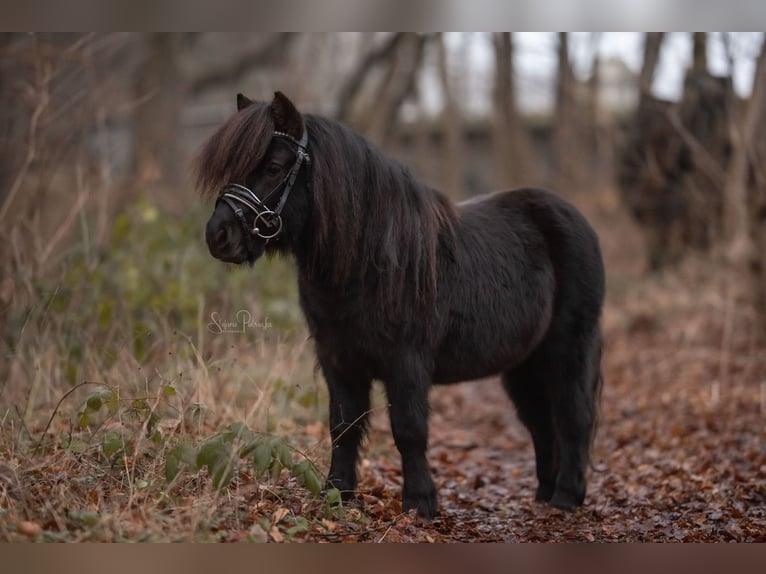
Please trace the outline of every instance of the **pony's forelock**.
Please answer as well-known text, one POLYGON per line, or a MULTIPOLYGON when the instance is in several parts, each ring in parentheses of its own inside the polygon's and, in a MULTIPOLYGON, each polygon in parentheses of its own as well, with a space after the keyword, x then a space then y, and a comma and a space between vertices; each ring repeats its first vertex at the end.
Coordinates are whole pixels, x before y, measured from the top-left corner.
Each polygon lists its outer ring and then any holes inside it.
POLYGON ((200 193, 207 196, 216 196, 223 186, 229 183, 238 183, 244 185, 249 174, 253 172, 266 154, 275 130, 268 104, 255 102, 236 113, 205 142, 194 159, 196 186, 200 193))

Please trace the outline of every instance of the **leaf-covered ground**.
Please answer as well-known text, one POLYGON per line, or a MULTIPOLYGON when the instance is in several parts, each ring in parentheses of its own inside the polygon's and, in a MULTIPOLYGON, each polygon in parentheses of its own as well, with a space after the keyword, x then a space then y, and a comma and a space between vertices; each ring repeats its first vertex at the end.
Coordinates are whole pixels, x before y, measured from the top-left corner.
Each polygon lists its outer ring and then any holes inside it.
MULTIPOLYGON (((699 266, 690 265, 671 277, 650 282, 641 293, 631 293, 629 301, 611 301, 605 319, 606 339, 602 417, 586 506, 570 515, 534 502, 533 452, 528 437, 513 415, 495 380, 448 390, 435 395, 432 431, 432 461, 442 497, 443 518, 427 530, 436 539, 526 541, 766 541, 766 351, 755 344, 753 314, 747 306, 739 303, 739 286, 699 266)), ((395 477, 395 472, 384 467, 378 473, 395 477)))
MULTIPOLYGON (((756 344, 753 311, 742 301, 741 284, 726 274, 713 272, 703 263, 692 263, 668 277, 650 280, 639 292, 631 291, 627 299, 610 301, 605 318, 604 385, 601 422, 586 505, 571 515, 533 501, 535 487, 533 450, 527 435, 515 416, 497 381, 484 381, 434 392, 431 460, 441 497, 442 517, 430 525, 416 527, 398 523, 384 536, 396 540, 504 541, 766 541, 766 350, 756 344)), ((399 484, 400 476, 394 456, 382 462, 371 459, 364 473, 363 488, 399 484)), ((388 441, 383 420, 373 434, 373 443, 388 441)), ((379 540, 383 536, 375 533, 368 538, 379 540)))
MULTIPOLYGON (((5 540, 126 540, 439 542, 454 541, 766 541, 766 351, 756 343, 754 313, 743 299, 739 283, 696 263, 663 278, 655 278, 610 300, 605 317, 604 387, 601 420, 586 506, 569 514, 532 501, 535 486, 533 450, 529 439, 497 381, 489 380, 433 390, 430 459, 440 496, 441 516, 429 524, 400 511, 401 475, 384 408, 377 408, 361 467, 358 500, 341 509, 313 496, 285 471, 276 481, 262 480, 243 467, 229 488, 216 494, 204 472, 188 476, 168 490, 162 480, 164 464, 162 452, 116 458, 110 467, 96 457, 69 453, 61 445, 46 456, 27 456, 7 448, 0 478, 3 520, 0 535, 5 540)), ((326 471, 328 449, 325 424, 309 418, 286 438, 306 447, 320 470, 326 471)))

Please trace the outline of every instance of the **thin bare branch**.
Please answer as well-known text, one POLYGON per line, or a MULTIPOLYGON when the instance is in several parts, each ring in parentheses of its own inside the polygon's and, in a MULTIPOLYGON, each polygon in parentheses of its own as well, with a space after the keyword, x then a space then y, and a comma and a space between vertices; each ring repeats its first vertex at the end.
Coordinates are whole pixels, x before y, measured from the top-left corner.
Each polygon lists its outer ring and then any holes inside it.
POLYGON ((50 99, 49 86, 52 72, 50 64, 38 57, 36 68, 35 90, 34 95, 36 99, 35 106, 30 118, 29 132, 25 159, 0 207, 0 223, 3 222, 31 167, 37 156, 37 139, 39 126, 42 116, 49 107, 50 99))
POLYGON ((390 58, 397 49, 405 35, 404 33, 394 33, 383 44, 371 50, 359 63, 355 70, 349 76, 349 78, 343 87, 340 93, 336 115, 337 119, 347 120, 350 114, 353 102, 357 93, 359 92, 366 78, 374 67, 378 64, 390 58))
POLYGON ((202 70, 190 79, 188 87, 190 93, 196 95, 211 88, 240 81, 245 75, 254 69, 278 63, 286 53, 296 36, 296 33, 278 33, 261 46, 257 48, 243 52, 231 61, 226 63, 217 63, 209 68, 202 70))

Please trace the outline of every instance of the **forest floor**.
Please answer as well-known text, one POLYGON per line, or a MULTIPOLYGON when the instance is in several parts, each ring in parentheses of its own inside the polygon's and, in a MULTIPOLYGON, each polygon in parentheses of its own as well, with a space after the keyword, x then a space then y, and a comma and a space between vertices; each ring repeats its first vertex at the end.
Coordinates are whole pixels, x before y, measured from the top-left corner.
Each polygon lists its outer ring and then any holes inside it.
MULTIPOLYGON (((228 487, 216 493, 204 469, 167 487, 164 470, 169 450, 165 447, 106 456, 108 442, 89 441, 77 451, 71 438, 79 436, 65 416, 55 418, 43 453, 36 449, 52 410, 44 411, 33 421, 11 423, 15 410, 5 411, 0 434, 0 540, 78 541, 83 540, 134 540, 392 542, 639 541, 766 542, 766 349, 757 342, 756 314, 746 298, 746 286, 734 272, 693 257, 672 272, 639 279, 635 256, 607 238, 623 223, 613 220, 610 228, 600 230, 611 275, 604 319, 603 391, 600 421, 585 505, 569 514, 535 501, 534 455, 531 441, 496 379, 432 389, 429 458, 439 494, 440 516, 429 523, 401 511, 399 461, 382 404, 372 412, 372 424, 361 463, 358 500, 339 507, 314 496, 284 469, 269 482, 242 468, 228 487)), ((329 455, 326 422, 315 416, 291 422, 290 431, 274 430, 308 452, 320 475, 327 470, 329 455)), ((235 403, 224 387, 209 392, 209 402, 235 403)), ((166 436, 201 438, 175 421, 166 436)), ((226 414, 217 421, 218 426, 237 420, 226 414)), ((311 363, 309 348, 301 353, 311 363)))
MULTIPOLYGON (((600 425, 596 441, 585 506, 570 514, 535 501, 534 451, 529 437, 496 379, 434 390, 432 397, 431 462, 440 495, 441 517, 427 526, 397 523, 389 530, 368 535, 364 539, 479 541, 571 541, 766 542, 766 348, 758 343, 756 313, 748 301, 746 280, 724 265, 693 257, 674 270, 655 276, 640 276, 638 248, 626 248, 626 222, 611 218, 600 220, 602 243, 610 273, 609 293, 604 315, 603 389, 600 425), (619 232, 621 241, 611 241, 619 232)), ((389 484, 386 494, 396 495, 401 480, 395 456, 365 459, 361 488, 373 490, 389 484)), ((385 453, 393 454, 386 419, 379 416, 373 429, 372 444, 386 443, 385 453)))
POLYGON ((421 524, 408 517, 393 520, 401 479, 385 416, 377 416, 370 441, 376 456, 365 457, 361 473, 366 513, 377 506, 384 519, 375 531, 351 532, 354 538, 379 541, 621 541, 766 542, 766 350, 755 347, 752 311, 737 302, 739 285, 727 284, 726 275, 716 275, 700 262, 691 262, 672 275, 650 281, 629 293, 630 302, 610 300, 605 316, 604 384, 600 424, 585 506, 570 514, 535 501, 534 453, 529 436, 517 418, 498 381, 490 380, 435 390, 432 396, 430 460, 440 495, 441 516, 431 524, 421 524))

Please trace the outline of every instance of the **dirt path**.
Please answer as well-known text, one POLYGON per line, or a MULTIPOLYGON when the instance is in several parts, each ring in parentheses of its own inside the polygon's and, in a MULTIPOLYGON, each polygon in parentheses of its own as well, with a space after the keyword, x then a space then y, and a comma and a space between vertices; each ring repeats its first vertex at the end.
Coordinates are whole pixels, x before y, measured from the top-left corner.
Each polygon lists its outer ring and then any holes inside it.
POLYGON ((407 516, 398 516, 401 475, 384 412, 375 415, 367 457, 363 461, 360 486, 364 511, 374 519, 370 530, 350 535, 353 540, 390 541, 766 541, 766 352, 754 346, 749 311, 716 296, 727 291, 704 285, 705 296, 673 295, 672 286, 660 285, 629 305, 609 308, 605 320, 607 334, 604 367, 606 381, 602 401, 602 420, 595 447, 595 465, 600 472, 590 472, 586 505, 570 515, 534 501, 534 456, 531 442, 497 380, 489 380, 433 390, 431 398, 432 411, 430 459, 440 497, 441 517, 427 525, 407 516))
MULTIPOLYGON (((584 508, 569 514, 534 501, 534 457, 531 443, 496 380, 437 391, 433 401, 431 462, 440 496, 441 517, 428 525, 403 516, 384 532, 376 530, 358 537, 362 540, 413 541, 766 541, 766 456, 763 439, 764 419, 755 393, 743 388, 720 400, 716 410, 704 408, 705 397, 668 389, 664 395, 655 388, 632 392, 626 385, 612 384, 604 391, 604 418, 596 447, 595 463, 599 471, 590 473, 588 496, 584 508)), ((402 479, 384 420, 373 428, 371 450, 385 449, 388 455, 367 457, 363 462, 361 490, 365 512, 375 517, 375 506, 381 504, 381 519, 399 510, 398 493, 402 479)))

